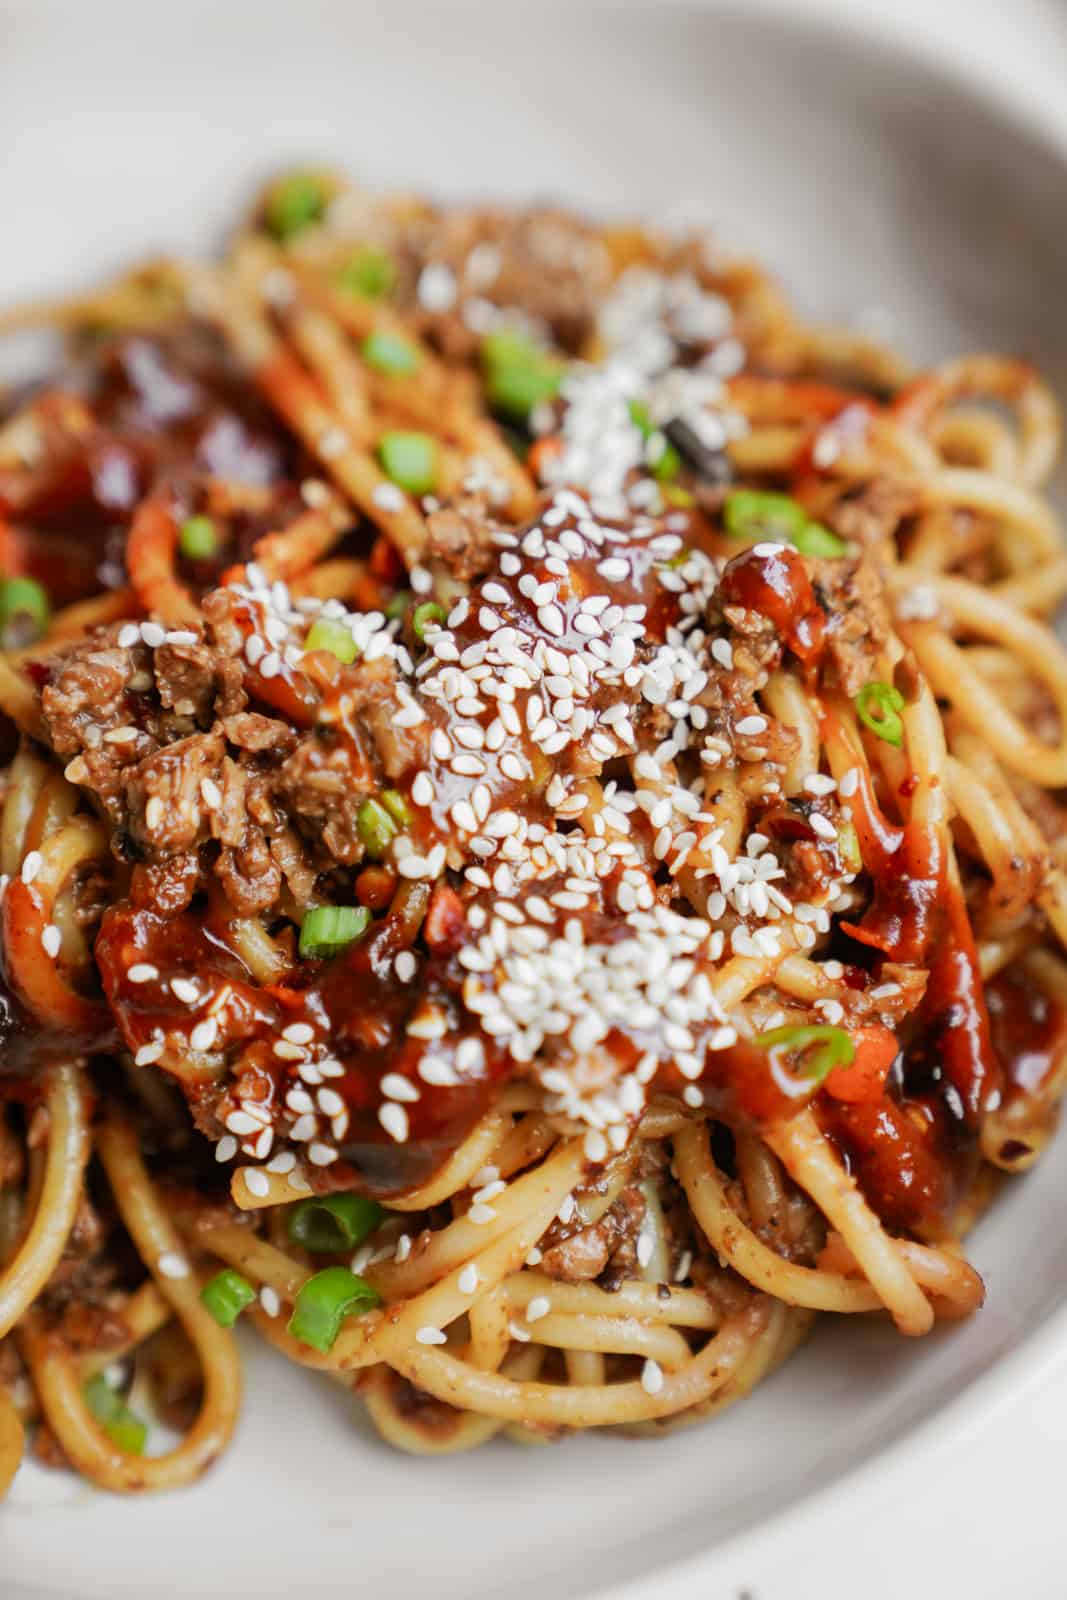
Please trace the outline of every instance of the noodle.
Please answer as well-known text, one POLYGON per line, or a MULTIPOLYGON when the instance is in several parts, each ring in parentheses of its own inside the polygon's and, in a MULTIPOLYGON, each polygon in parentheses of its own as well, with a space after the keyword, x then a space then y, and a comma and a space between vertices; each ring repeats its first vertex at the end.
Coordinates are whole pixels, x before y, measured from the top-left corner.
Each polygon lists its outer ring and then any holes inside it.
POLYGON ((0 330, 42 323, 66 334, 69 369, 0 401, 0 702, 8 738, 0 833, 0 1495, 30 1442, 104 1489, 128 1494, 188 1484, 226 1449, 240 1410, 237 1316, 283 1356, 355 1392, 383 1439, 414 1454, 453 1455, 499 1436, 538 1445, 587 1427, 656 1434, 714 1416, 788 1359, 818 1314, 887 1314, 908 1337, 979 1310, 985 1290, 959 1243, 1006 1173, 1027 1169, 1051 1141, 1067 1079, 1067 658, 1048 624, 1067 587, 1060 528, 1043 494, 1061 434, 1057 403, 1028 364, 983 354, 919 374, 856 334, 803 327, 762 271, 677 241, 550 212, 462 211, 358 194, 329 173, 293 173, 271 185, 218 264, 159 261, 90 296, 10 313, 0 330), (135 1395, 181 1412, 180 1443, 155 1455, 135 1395), (131 466, 128 490, 103 503, 95 466, 113 448, 131 466))

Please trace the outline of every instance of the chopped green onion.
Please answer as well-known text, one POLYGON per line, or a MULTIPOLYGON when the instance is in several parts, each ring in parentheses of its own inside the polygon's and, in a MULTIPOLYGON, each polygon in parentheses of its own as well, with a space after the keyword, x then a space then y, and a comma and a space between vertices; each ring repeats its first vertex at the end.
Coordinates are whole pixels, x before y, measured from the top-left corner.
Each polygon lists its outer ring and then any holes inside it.
POLYGON ((901 748, 903 744, 904 727, 900 713, 904 708, 904 697, 893 685, 880 681, 875 681, 864 686, 856 697, 855 703, 856 711, 862 722, 882 740, 897 748, 901 748))
POLYGON ((290 1240, 314 1253, 327 1253, 358 1247, 379 1225, 387 1213, 375 1201, 355 1193, 343 1193, 322 1197, 313 1197, 299 1202, 290 1209, 288 1217, 288 1231, 290 1240))
POLYGON ((412 625, 415 636, 420 641, 424 641, 427 628, 430 624, 444 625, 446 619, 446 613, 444 608, 435 601, 426 601, 417 606, 413 614, 412 625))
POLYGON ((12 577, 0 580, 0 647, 7 649, 19 648, 35 641, 46 631, 50 615, 50 606, 46 592, 40 584, 28 577, 12 577))
POLYGON ((376 370, 389 375, 405 375, 414 371, 419 363, 419 354, 409 341, 392 333, 382 331, 372 333, 363 341, 361 352, 365 361, 376 370))
POLYGON ((691 558, 693 552, 689 546, 684 546, 664 564, 669 568, 677 570, 683 568, 691 558))
POLYGON ((810 519, 802 506, 793 498, 783 494, 751 490, 736 490, 727 497, 724 506, 724 522, 729 536, 790 543, 803 554, 814 557, 840 557, 846 553, 847 545, 828 529, 810 519))
POLYGON ((337 274, 336 282, 340 288, 348 292, 370 298, 382 298, 390 292, 396 282, 396 268, 391 258, 382 251, 369 247, 356 253, 343 265, 337 274))
POLYGON ((242 1274, 231 1268, 223 1268, 200 1291, 200 1300, 219 1326, 226 1328, 232 1327, 243 1310, 256 1300, 256 1292, 252 1285, 242 1274))
POLYGON ((181 525, 179 536, 179 549, 182 556, 192 560, 200 560, 209 559, 215 554, 218 547, 218 538, 214 522, 210 517, 203 515, 188 517, 181 525))
POLYGON ((847 545, 835 534, 821 524, 814 521, 808 521, 803 528, 792 536, 792 543, 802 554, 812 557, 839 558, 847 553, 847 545))
POLYGON ((342 1266, 330 1266, 312 1276, 298 1292, 288 1327, 290 1334, 299 1341, 325 1354, 331 1351, 346 1316, 364 1314, 381 1304, 381 1298, 375 1289, 362 1278, 342 1266))
POLYGON ((319 618, 313 623, 306 636, 304 643, 305 651, 323 650, 329 652, 344 664, 348 664, 354 661, 358 653, 356 642, 349 628, 337 620, 328 618, 319 618))
POLYGON ((646 440, 651 436, 655 429, 646 405, 635 398, 629 402, 628 407, 630 418, 634 425, 646 440))
POLYGON ((654 478, 661 482, 668 482, 677 477, 681 469, 681 458, 677 450, 662 433, 656 430, 650 437, 646 453, 646 458, 654 478))
POLYGON ((730 536, 739 538, 770 539, 779 542, 793 542, 795 535, 801 532, 808 522, 807 513, 797 501, 783 494, 751 490, 735 490, 727 497, 723 509, 725 528, 730 536))
POLYGON ((143 1455, 147 1437, 147 1426, 126 1404, 119 1393, 111 1387, 103 1373, 97 1373, 84 1384, 82 1392, 84 1403, 91 1414, 116 1445, 128 1454, 143 1455))
POLYGON ((387 619, 398 620, 403 618, 413 597, 411 591, 399 590, 390 600, 385 609, 387 619))
POLYGON ((389 844, 398 831, 397 825, 393 818, 383 805, 373 798, 368 798, 361 803, 357 815, 357 829, 369 855, 373 858, 380 858, 385 852, 389 844))
POLYGON ((856 829, 850 821, 839 824, 837 832, 837 847, 843 869, 847 873, 859 873, 864 868, 856 829))
POLYGON ((401 793, 394 789, 386 789, 381 792, 381 802, 397 823, 402 827, 409 827, 413 819, 409 806, 401 793))
POLYGON ((673 506, 685 509, 692 507, 695 503, 694 497, 691 492, 677 485, 665 484, 661 491, 665 500, 673 506))
POLYGON ((821 1084, 834 1068, 851 1064, 855 1055, 855 1045, 845 1029, 826 1024, 779 1027, 758 1035, 753 1042, 759 1049, 788 1051, 802 1054, 805 1058, 800 1068, 800 1075, 816 1085, 821 1084))
POLYGON ((437 467, 437 450, 435 442, 429 435, 420 432, 394 431, 385 434, 380 441, 378 451, 381 464, 390 479, 411 494, 418 495, 430 493, 435 486, 437 467))
POLYGON ((300 930, 299 952, 302 957, 313 959, 327 959, 345 950, 365 933, 371 921, 371 912, 364 906, 320 906, 310 910, 305 914, 300 930))
POLYGON ((514 332, 504 330, 488 334, 482 343, 482 358, 487 394, 493 409, 523 421, 537 405, 554 397, 558 390, 562 376, 562 365, 545 351, 514 332))
POLYGON ((295 172, 275 183, 266 200, 264 218, 269 229, 278 239, 287 240, 322 218, 326 210, 328 192, 321 176, 311 172, 295 172))

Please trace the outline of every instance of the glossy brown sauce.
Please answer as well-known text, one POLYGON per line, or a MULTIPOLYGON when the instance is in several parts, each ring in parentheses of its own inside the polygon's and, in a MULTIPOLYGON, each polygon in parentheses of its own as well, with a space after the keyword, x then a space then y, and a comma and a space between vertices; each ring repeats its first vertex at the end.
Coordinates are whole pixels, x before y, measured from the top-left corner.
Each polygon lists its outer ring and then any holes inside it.
POLYGON ((7 520, 4 570, 28 573, 45 585, 55 606, 125 585, 125 546, 131 518, 142 497, 165 482, 195 511, 199 494, 213 478, 250 490, 247 507, 237 507, 225 518, 231 541, 211 561, 179 562, 180 576, 198 592, 215 585, 224 566, 247 558, 256 539, 301 507, 296 488, 306 462, 218 339, 205 328, 189 325, 174 333, 107 335, 83 362, 75 358, 55 389, 37 402, 43 446, 42 468, 31 473, 29 498, 25 494, 26 472, 0 474, 0 526, 7 520))
POLYGON ((802 557, 789 546, 775 546, 772 553, 763 553, 771 547, 758 545, 729 561, 722 575, 719 591, 724 604, 737 606, 760 614, 772 623, 782 639, 802 663, 813 663, 821 653, 825 637, 825 615, 818 603, 802 557))

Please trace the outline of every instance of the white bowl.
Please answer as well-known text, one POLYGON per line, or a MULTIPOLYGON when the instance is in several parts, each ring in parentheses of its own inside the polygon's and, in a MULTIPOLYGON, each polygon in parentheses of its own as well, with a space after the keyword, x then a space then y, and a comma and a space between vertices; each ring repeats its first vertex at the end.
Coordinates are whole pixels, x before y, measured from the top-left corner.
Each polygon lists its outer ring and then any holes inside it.
MULTIPOLYGON (((258 176, 293 158, 337 158, 377 183, 404 182, 453 194, 556 195, 603 210, 716 221, 766 255, 810 314, 829 320, 888 311, 909 354, 931 357, 974 346, 1032 353, 1067 391, 1065 125, 1042 125, 1048 76, 995 84, 977 24, 963 53, 943 48, 945 11, 924 37, 925 61, 845 21, 840 4, 769 17, 767 7, 450 6, 323 3, 138 6, 99 0, 90 8, 0 4, 1 302, 71 285, 161 246, 210 245, 258 176)), ((1035 1331, 1055 1327, 1067 1289, 1067 1233, 1040 1224, 1067 1204, 1067 1171, 1057 1152, 1011 1189, 972 1241, 990 1296, 985 1310, 964 1327, 909 1344, 871 1318, 829 1325, 754 1397, 711 1424, 652 1444, 592 1436, 540 1451, 501 1445, 442 1463, 390 1454, 335 1391, 250 1347, 248 1399, 236 1446, 199 1486, 171 1497, 122 1502, 26 1467, 0 1520, 0 1593, 88 1600, 196 1595, 333 1598, 368 1591, 403 1600, 433 1591, 438 1600, 586 1596, 666 1572, 673 1563, 703 1554, 702 1578, 713 1579, 722 1545, 896 1446, 931 1416, 960 1427, 1034 1350, 1035 1331)))

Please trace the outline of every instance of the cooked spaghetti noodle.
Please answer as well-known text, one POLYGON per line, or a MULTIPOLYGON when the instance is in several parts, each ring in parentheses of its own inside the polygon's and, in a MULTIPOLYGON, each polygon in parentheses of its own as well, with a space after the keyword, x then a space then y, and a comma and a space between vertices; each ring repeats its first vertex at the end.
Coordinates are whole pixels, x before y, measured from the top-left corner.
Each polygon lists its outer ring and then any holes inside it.
POLYGON ((419 1453, 465 1450, 502 1432, 530 1442, 593 1426, 652 1431, 703 1418, 748 1392, 802 1340, 816 1312, 885 1312, 909 1336, 977 1309, 984 1291, 959 1244, 1004 1173, 1026 1169, 1051 1137, 1067 1072, 1067 883, 1061 791, 1067 787, 1067 660, 1048 624, 1067 587, 1059 527, 1041 492, 1059 444, 1056 403, 1025 362, 983 354, 918 376, 864 340, 802 326, 763 273, 708 246, 549 212, 442 211, 409 198, 382 201, 314 171, 279 179, 215 265, 159 260, 94 294, 0 320, 61 331, 67 352, 56 372, 0 401, 0 696, 8 755, 0 820, 0 1494, 28 1438, 102 1487, 126 1493, 189 1482, 225 1448, 239 1413, 238 1316, 285 1355, 358 1390, 383 1437, 419 1453), (147 1394, 182 1442, 153 1455, 138 1408, 147 1394))

